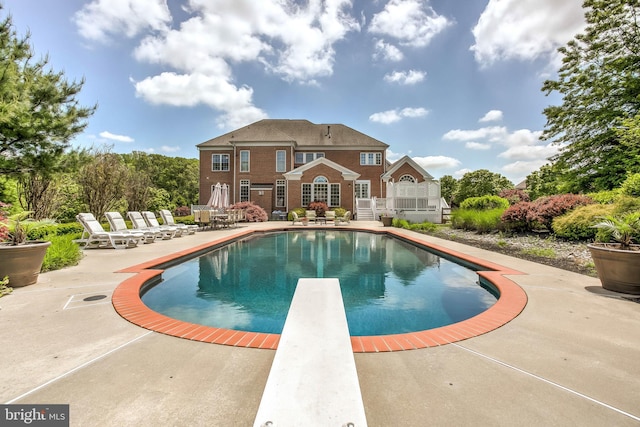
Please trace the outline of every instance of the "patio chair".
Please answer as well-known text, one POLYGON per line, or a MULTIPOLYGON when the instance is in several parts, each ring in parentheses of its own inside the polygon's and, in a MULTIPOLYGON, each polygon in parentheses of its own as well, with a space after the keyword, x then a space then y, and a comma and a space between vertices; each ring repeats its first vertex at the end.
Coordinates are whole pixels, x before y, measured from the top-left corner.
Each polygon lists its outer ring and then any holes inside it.
POLYGON ((328 222, 334 222, 336 218, 336 214, 335 211, 329 210, 325 212, 325 220, 328 222))
POLYGON ((160 224, 157 219, 154 213, 150 211, 142 211, 141 213, 145 221, 149 227, 153 228, 157 228, 163 231, 174 231, 174 237, 181 237, 183 233, 178 227, 165 224, 160 224))
POLYGON ((195 233, 198 228, 198 225, 189 225, 180 223, 176 223, 174 218, 172 214, 169 210, 160 210, 159 212, 163 221, 165 225, 176 226, 180 230, 181 230, 183 235, 188 234, 190 235, 195 233))
POLYGON ((111 232, 118 232, 135 235, 142 238, 143 243, 153 243, 157 239, 161 239, 162 237, 161 233, 151 230, 132 230, 128 228, 124 219, 119 212, 106 212, 105 216, 109 224, 111 232))
POLYGON ((341 217, 336 217, 335 221, 335 225, 337 226, 343 224, 350 224, 351 214, 351 213, 352 212, 348 211, 341 217))
POLYGON ((306 210, 305 215, 308 221, 312 222, 316 222, 317 218, 316 211, 314 210, 306 210))
POLYGON ((291 212, 292 218, 293 220, 292 225, 294 225, 297 223, 299 223, 303 225, 307 225, 308 223, 308 221, 306 217, 300 218, 299 217, 295 211, 293 211, 291 212))
POLYGON ((134 229, 139 230, 151 230, 155 232, 160 232, 163 240, 171 239, 175 235, 175 231, 168 230, 164 230, 159 227, 150 227, 145 220, 141 213, 137 211, 128 211, 127 215, 131 221, 134 229))
POLYGON ((80 213, 75 217, 83 227, 83 232, 80 239, 74 241, 84 245, 84 249, 91 248, 105 248, 124 249, 137 246, 141 239, 140 237, 131 234, 118 232, 106 232, 98 220, 90 213, 80 213))

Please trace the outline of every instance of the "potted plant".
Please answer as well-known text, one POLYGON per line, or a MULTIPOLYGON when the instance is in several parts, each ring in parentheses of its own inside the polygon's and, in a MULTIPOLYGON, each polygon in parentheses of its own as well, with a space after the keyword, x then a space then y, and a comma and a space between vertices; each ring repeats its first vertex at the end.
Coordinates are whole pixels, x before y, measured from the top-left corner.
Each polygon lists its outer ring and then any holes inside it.
POLYGON ((601 229, 609 242, 592 243, 588 245, 590 252, 603 287, 609 290, 629 294, 640 295, 640 245, 634 243, 634 238, 640 235, 640 213, 630 213, 620 217, 612 216, 605 217, 593 227, 601 229), (612 238, 615 242, 611 243, 612 238))
POLYGON ((388 227, 392 225, 393 220, 393 216, 391 216, 387 214, 382 214, 381 216, 380 214, 380 219, 382 222, 384 227, 388 227))
POLYGON ((21 287, 36 283, 47 249, 52 242, 37 240, 28 240, 28 234, 29 230, 52 223, 51 220, 34 221, 28 218, 30 212, 24 212, 7 217, 4 210, 8 205, 2 204, 0 208, 0 258, 2 262, 0 266, 0 278, 8 277, 10 287, 21 287))

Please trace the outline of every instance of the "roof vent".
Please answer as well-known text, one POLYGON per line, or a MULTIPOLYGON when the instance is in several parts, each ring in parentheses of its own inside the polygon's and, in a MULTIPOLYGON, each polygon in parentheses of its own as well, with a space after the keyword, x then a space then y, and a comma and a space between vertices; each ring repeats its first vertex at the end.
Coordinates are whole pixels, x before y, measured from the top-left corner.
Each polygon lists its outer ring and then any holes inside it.
POLYGON ((327 126, 327 135, 326 133, 325 137, 331 138, 331 135, 330 126, 327 126))

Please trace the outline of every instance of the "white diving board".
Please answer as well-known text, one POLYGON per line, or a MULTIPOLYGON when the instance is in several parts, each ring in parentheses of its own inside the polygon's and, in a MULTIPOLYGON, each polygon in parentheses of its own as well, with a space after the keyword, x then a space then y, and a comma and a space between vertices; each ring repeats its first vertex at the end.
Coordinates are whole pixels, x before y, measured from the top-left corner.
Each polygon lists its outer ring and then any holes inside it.
POLYGON ((285 323, 253 427, 323 426, 346 426, 363 427, 367 424, 338 278, 320 279, 299 279, 285 323))

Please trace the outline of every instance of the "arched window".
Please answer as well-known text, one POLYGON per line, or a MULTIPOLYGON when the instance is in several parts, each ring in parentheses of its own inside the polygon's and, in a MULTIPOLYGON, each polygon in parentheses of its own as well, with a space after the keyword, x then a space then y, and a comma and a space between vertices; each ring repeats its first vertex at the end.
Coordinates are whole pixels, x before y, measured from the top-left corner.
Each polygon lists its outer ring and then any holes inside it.
POLYGON ((336 183, 329 183, 329 180, 324 176, 318 176, 313 181, 313 183, 302 183, 302 202, 303 206, 307 206, 311 201, 321 201, 325 202, 330 206, 340 206, 340 184, 336 183))
POLYGON ((415 183, 416 181, 414 177, 410 175, 406 174, 400 177, 398 181, 401 182, 408 182, 415 183))

